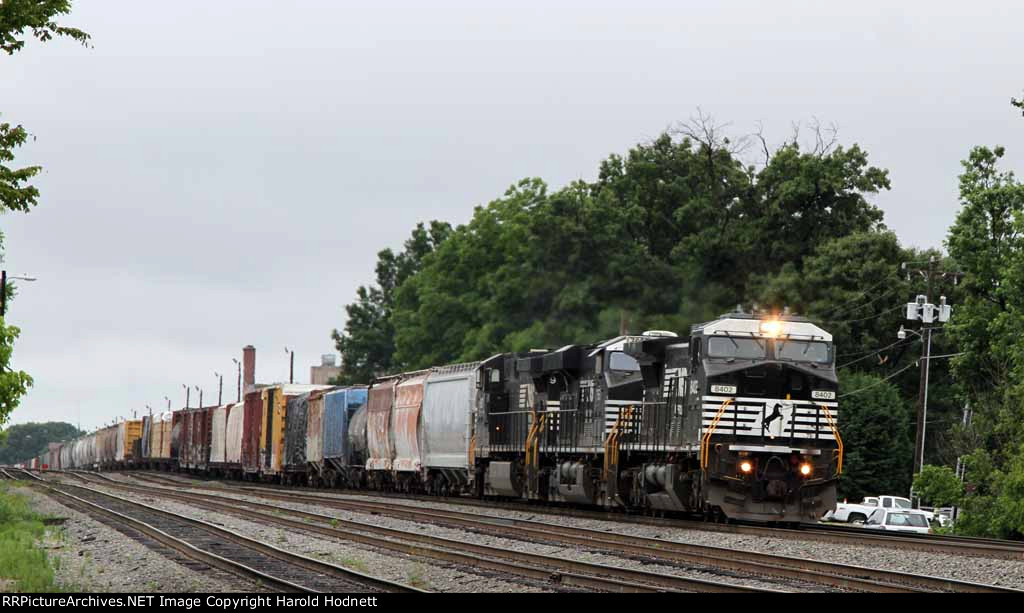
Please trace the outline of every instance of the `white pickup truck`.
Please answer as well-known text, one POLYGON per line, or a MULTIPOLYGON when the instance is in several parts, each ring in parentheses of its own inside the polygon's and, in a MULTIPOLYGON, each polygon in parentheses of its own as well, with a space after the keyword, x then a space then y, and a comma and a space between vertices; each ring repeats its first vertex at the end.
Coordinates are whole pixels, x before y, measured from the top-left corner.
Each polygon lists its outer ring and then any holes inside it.
MULTIPOLYGON (((823 518, 825 521, 848 522, 866 522, 873 512, 880 508, 896 510, 903 509, 912 509, 912 502, 907 498, 888 495, 867 497, 860 504, 846 503, 838 503, 836 509, 825 514, 823 518)), ((935 521, 932 513, 922 511, 930 522, 935 521)))

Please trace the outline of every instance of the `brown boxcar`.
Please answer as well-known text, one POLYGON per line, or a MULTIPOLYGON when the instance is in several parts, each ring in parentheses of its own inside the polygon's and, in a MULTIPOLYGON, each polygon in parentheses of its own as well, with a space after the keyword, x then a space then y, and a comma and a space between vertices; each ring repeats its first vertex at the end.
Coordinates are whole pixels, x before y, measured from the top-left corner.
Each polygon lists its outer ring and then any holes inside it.
POLYGON ((180 437, 179 466, 196 471, 205 471, 209 462, 210 440, 210 429, 213 407, 202 407, 183 411, 180 437))
POLYGON ((245 395, 243 409, 244 414, 242 426, 241 457, 242 471, 247 474, 258 474, 262 465, 260 451, 263 430, 264 416, 262 395, 261 391, 253 391, 245 395))

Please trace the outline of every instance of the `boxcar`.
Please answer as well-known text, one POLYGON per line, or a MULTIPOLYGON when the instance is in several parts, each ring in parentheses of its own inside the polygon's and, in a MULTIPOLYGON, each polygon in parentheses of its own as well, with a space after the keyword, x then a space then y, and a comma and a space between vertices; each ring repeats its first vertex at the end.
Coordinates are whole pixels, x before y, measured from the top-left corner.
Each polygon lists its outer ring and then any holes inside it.
POLYGON ((149 452, 146 456, 147 462, 151 467, 165 469, 169 468, 171 461, 172 440, 174 416, 174 412, 168 411, 153 416, 149 432, 149 452))
POLYGON ((226 463, 227 423, 227 418, 230 407, 226 405, 214 407, 211 411, 210 428, 209 469, 222 469, 226 463))
POLYGON ((323 422, 324 398, 328 390, 310 392, 307 410, 306 425, 306 459, 308 467, 307 474, 311 485, 320 485, 323 481, 324 466, 323 459, 323 422))
POLYGON ((306 437, 309 399, 310 393, 287 397, 286 404, 285 435, 283 464, 282 469, 293 481, 305 475, 307 466, 306 453, 306 437))
POLYGON ((229 406, 227 411, 225 429, 225 469, 236 475, 240 473, 241 469, 243 430, 243 424, 245 413, 243 403, 237 403, 229 406))
POLYGON ((262 464, 260 452, 263 438, 262 433, 265 420, 263 408, 263 391, 254 391, 246 394, 244 399, 243 412, 241 456, 241 463, 244 476, 258 475, 262 464))

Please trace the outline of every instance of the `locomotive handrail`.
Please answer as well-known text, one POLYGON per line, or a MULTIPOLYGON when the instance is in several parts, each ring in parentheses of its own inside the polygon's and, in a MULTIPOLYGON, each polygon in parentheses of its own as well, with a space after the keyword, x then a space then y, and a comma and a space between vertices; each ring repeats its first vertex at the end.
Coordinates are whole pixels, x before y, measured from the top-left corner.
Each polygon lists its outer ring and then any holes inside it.
POLYGON ((486 414, 489 416, 520 415, 544 415, 549 413, 554 414, 560 414, 575 413, 580 412, 576 409, 568 409, 564 410, 558 409, 560 410, 555 410, 533 411, 529 410, 519 411, 493 412, 486 414))
POLYGON ((716 429, 719 422, 727 407, 733 402, 734 398, 727 398, 722 404, 718 410, 708 430, 702 438, 700 453, 700 464, 702 469, 705 469, 708 463, 710 438, 716 429))
POLYGON ((635 407, 631 405, 626 407, 624 411, 619 414, 604 444, 605 451, 604 458, 604 480, 608 482, 611 466, 618 466, 619 444, 620 429, 623 423, 631 418, 635 407))
POLYGON ((540 430, 543 426, 547 416, 547 412, 544 412, 539 419, 535 419, 528 433, 526 444, 526 461, 527 467, 532 467, 536 468, 538 464, 539 441, 538 436, 540 430))
POLYGON ((844 450, 844 445, 833 417, 827 406, 821 403, 821 405, 829 425, 836 440, 838 445, 837 476, 842 473, 842 465, 844 450))

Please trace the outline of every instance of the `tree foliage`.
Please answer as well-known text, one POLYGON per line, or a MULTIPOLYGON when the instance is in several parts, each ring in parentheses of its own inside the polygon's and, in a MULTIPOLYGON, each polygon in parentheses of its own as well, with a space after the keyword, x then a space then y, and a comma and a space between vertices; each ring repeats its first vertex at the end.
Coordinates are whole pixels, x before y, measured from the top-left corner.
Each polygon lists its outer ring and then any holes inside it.
POLYGON ((876 376, 864 373, 849 373, 840 378, 840 394, 856 393, 841 400, 840 422, 845 451, 844 469, 839 485, 841 495, 856 500, 871 495, 904 493, 909 489, 913 443, 913 435, 910 427, 911 411, 895 386, 876 376))
POLYGON ((21 399, 33 382, 31 377, 23 371, 15 371, 10 368, 11 357, 13 350, 13 343, 20 333, 19 328, 12 326, 7 326, 0 317, 0 425, 5 423, 9 415, 18 405, 21 399))
POLYGON ((22 462, 41 455, 47 448, 47 443, 67 441, 84 434, 71 424, 63 422, 46 422, 44 423, 30 423, 14 425, 5 430, 0 437, 0 464, 10 464, 22 462))
POLYGON ((456 228, 422 259, 416 272, 395 285, 393 296, 380 284, 359 289, 339 348, 360 347, 347 372, 363 374, 477 359, 503 350, 553 346, 652 327, 683 330, 749 299, 751 282, 788 264, 797 274, 818 246, 853 232, 878 232, 882 214, 866 197, 889 186, 886 171, 868 165, 866 153, 857 146, 804 149, 796 142, 784 143, 758 169, 743 165, 727 139, 706 127, 688 126, 676 134, 666 134, 602 162, 595 182, 578 181, 552 192, 540 178, 523 179, 499 198, 476 209, 470 222, 456 228), (363 367, 367 355, 378 355, 371 369, 363 367))
POLYGON ((370 381, 377 376, 391 372, 394 368, 394 326, 392 320, 396 289, 421 268, 423 259, 443 242, 451 231, 450 225, 444 222, 432 221, 428 228, 422 223, 418 224, 404 246, 404 250, 397 254, 390 249, 379 251, 376 269, 376 285, 360 286, 357 291, 357 300, 345 307, 348 318, 344 332, 334 329, 332 336, 342 357, 343 373, 334 381, 339 384, 350 384, 370 381))
POLYGON ((71 10, 71 0, 4 0, 0 5, 0 50, 12 55, 23 48, 27 37, 31 36, 42 42, 48 41, 54 37, 65 36, 87 45, 91 35, 79 29, 60 25, 55 20, 58 16, 67 15, 71 10))
MULTIPOLYGON (((898 277, 899 262, 911 255, 881 223, 883 214, 869 201, 870 195, 889 187, 887 172, 871 166, 863 149, 822 142, 805 148, 794 139, 768 152, 761 167, 745 165, 736 145, 704 118, 603 160, 594 181, 577 181, 553 191, 541 178, 524 178, 488 204, 476 207, 471 220, 430 243, 404 275, 393 274, 395 254, 381 251, 375 286, 359 288, 344 333, 334 335, 346 360, 345 382, 367 381, 373 375, 484 358, 497 352, 559 346, 654 328, 681 331, 751 300, 779 309, 787 305, 816 317, 827 317, 843 353, 863 353, 894 341, 900 315, 889 307, 905 302, 908 285, 898 277), (845 313, 833 309, 844 301, 856 306, 845 313)), ((841 420, 851 419, 853 441, 873 451, 850 457, 844 487, 854 495, 906 490, 910 480, 909 409, 889 383, 871 391, 867 408, 843 410, 841 420)), ((871 356, 854 367, 884 376, 891 371, 871 356)), ((879 378, 857 375, 844 390, 879 378)))
POLYGON ((958 530, 971 534, 1021 537, 1024 533, 1021 508, 1024 503, 1024 450, 1021 445, 1024 437, 1024 342, 1019 333, 1024 322, 1024 187, 1011 172, 999 168, 1004 148, 975 147, 964 162, 960 182, 961 209, 946 241, 950 252, 965 273, 959 306, 949 330, 963 354, 954 359, 952 366, 961 399, 972 408, 972 423, 958 431, 957 450, 965 456, 967 493, 958 530))
POLYGON ((924 465, 920 473, 915 476, 913 486, 915 494, 921 498, 922 502, 937 507, 953 506, 959 504, 963 493, 963 485, 952 469, 947 466, 924 465))

